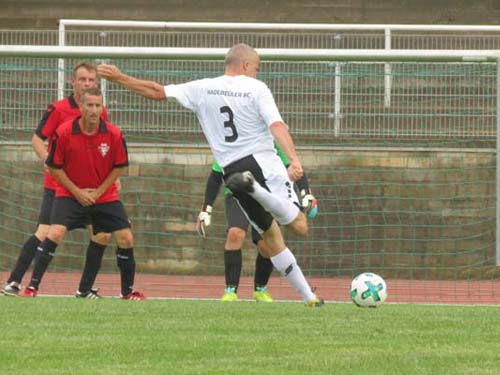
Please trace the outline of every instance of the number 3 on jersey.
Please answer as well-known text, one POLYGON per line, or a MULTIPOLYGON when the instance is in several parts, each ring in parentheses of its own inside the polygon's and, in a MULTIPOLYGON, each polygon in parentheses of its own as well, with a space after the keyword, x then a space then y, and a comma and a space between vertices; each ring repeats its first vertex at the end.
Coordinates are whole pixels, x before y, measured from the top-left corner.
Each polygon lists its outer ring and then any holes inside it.
POLYGON ((230 128, 232 133, 230 136, 225 136, 225 141, 229 143, 234 142, 238 139, 238 135, 237 130, 234 123, 234 116, 232 111, 230 107, 228 106, 224 106, 220 108, 220 113, 224 114, 225 113, 226 113, 228 117, 228 121, 224 121, 224 127, 226 128, 230 128))

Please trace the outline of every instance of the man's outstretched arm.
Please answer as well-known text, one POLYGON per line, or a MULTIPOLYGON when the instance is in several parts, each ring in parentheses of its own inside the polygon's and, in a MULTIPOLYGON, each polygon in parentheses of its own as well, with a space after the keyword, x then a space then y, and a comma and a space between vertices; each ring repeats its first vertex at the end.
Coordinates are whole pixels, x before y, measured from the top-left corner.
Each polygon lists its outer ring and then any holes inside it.
POLYGON ((103 64, 98 65, 98 75, 112 82, 115 82, 135 93, 150 99, 157 100, 163 100, 167 98, 164 91, 164 86, 153 81, 143 80, 124 74, 119 68, 113 65, 103 64))

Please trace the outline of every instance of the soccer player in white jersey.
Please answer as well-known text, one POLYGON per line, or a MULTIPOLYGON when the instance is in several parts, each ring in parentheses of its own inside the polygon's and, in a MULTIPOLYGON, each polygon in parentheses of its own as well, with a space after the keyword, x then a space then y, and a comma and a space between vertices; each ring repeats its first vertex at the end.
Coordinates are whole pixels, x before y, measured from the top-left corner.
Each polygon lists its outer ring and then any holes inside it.
POLYGON ((271 260, 274 266, 301 295, 307 306, 315 307, 323 305, 324 301, 316 296, 307 282, 293 254, 285 244, 278 224, 290 226, 297 234, 305 234, 308 230, 307 218, 299 209, 298 198, 292 187, 291 180, 298 180, 303 174, 303 169, 287 126, 282 119, 271 92, 266 84, 256 79, 261 59, 253 48, 245 44, 237 44, 230 49, 225 58, 225 74, 219 77, 197 80, 181 84, 164 86, 152 81, 142 80, 126 75, 115 66, 103 64, 98 66, 98 75, 147 98, 158 100, 174 98, 183 106, 195 112, 217 163, 222 167, 226 184, 231 190, 248 217, 252 225, 262 236, 271 251, 271 260), (288 172, 277 155, 273 143, 274 139, 288 158, 290 163, 288 172))

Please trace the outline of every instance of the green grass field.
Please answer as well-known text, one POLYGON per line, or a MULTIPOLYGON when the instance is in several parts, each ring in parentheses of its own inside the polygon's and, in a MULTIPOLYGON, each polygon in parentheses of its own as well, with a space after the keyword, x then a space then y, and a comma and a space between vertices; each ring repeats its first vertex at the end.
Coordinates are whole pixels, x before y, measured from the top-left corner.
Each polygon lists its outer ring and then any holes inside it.
POLYGON ((113 299, 90 301, 71 298, 44 298, 28 299, 0 297, 0 375, 85 374, 316 374, 498 374, 500 370, 499 340, 500 336, 500 309, 495 307, 405 305, 386 305, 376 309, 362 309, 350 304, 327 304, 324 308, 310 309, 298 303, 257 304, 250 302, 224 303, 217 301, 155 300, 136 302, 113 299))

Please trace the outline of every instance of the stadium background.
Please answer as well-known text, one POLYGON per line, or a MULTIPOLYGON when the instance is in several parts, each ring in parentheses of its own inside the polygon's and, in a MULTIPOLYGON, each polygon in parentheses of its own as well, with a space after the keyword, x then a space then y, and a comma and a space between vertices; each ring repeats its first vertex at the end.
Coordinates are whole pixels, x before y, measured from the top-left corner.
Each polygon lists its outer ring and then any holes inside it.
MULTIPOLYGON (((356 2, 263 2, 257 7, 246 2, 211 2, 145 1, 138 10, 132 2, 110 2, 103 4, 91 1, 84 4, 72 1, 56 2, 29 1, 24 2, 2 1, 1 23, 3 28, 56 29, 58 18, 88 18, 175 21, 290 22, 343 23, 429 23, 452 24, 494 24, 500 15, 495 2, 475 2, 472 6, 466 2, 416 2, 403 1, 379 2, 360 1, 356 2)), ((147 164, 138 164, 128 170, 127 200, 139 202, 131 215, 166 219, 141 223, 145 229, 143 241, 150 241, 147 235, 148 231, 168 231, 175 235, 165 237, 154 246, 175 248, 165 260, 139 262, 139 270, 157 274, 176 273, 169 290, 174 292, 176 284, 180 290, 192 281, 179 276, 195 270, 200 273, 196 265, 202 251, 209 246, 207 261, 202 265, 201 274, 220 274, 222 264, 221 243, 202 244, 192 231, 192 225, 197 212, 192 210, 194 197, 202 198, 204 177, 208 171, 209 156, 204 154, 199 165, 175 165, 171 168, 162 168, 161 174, 175 182, 167 184, 150 180, 136 181, 134 175, 157 177, 158 169, 147 164), (185 194, 165 198, 151 197, 151 201, 162 202, 156 207, 141 206, 141 194, 151 186, 157 191, 172 191, 180 187, 185 194), (175 236, 176 233, 191 233, 188 237, 175 236), (192 208, 173 211, 172 206, 192 208), (218 263, 218 269, 209 267, 218 263), (189 183, 194 177, 197 182, 189 183), (167 211, 163 205, 169 206, 167 211)), ((401 154, 369 155, 363 161, 351 152, 343 151, 340 159, 348 160, 344 167, 365 165, 365 181, 380 180, 380 171, 390 167, 395 169, 386 176, 398 185, 406 177, 404 170, 407 165, 449 164, 450 168, 461 169, 472 162, 477 166, 491 166, 494 159, 491 155, 481 153, 457 160, 451 155, 434 154, 406 155, 401 154), (369 157, 379 162, 366 164, 369 157)), ((439 275, 433 275, 427 266, 431 258, 426 255, 405 255, 399 243, 386 243, 381 246, 387 251, 401 251, 400 264, 412 263, 416 268, 401 275, 393 272, 387 276, 431 280, 438 278, 455 280, 448 286, 441 280, 439 301, 446 301, 445 295, 452 290, 453 301, 464 301, 457 290, 465 290, 465 294, 478 289, 476 284, 457 284, 457 280, 477 279, 498 280, 498 271, 492 266, 478 270, 463 269, 459 272, 455 269, 439 270, 439 275)), ((27 158, 20 169, 6 164, 5 171, 15 177, 16 182, 8 188, 14 192, 10 199, 24 199, 25 205, 31 207, 31 214, 36 216, 38 196, 31 192, 41 178, 36 172, 38 163, 27 158)), ((332 177, 318 169, 313 174, 315 183, 324 186, 321 196, 375 194, 383 191, 341 191, 342 187, 327 188, 332 177)), ((376 248, 369 248, 370 256, 357 259, 358 264, 341 264, 349 270, 365 267, 384 267, 383 260, 376 252, 376 248)), ((340 264, 335 261, 319 265, 307 264, 305 268, 318 276, 331 276, 331 270, 336 270, 340 264)), ((318 166, 318 159, 331 168, 333 161, 328 152, 321 156, 317 152, 304 155, 309 166, 318 166)), ((77 270, 80 266, 75 254, 58 257, 55 263, 63 271, 68 263, 77 270)), ((476 302, 489 302, 489 297, 498 297, 498 293, 492 293, 496 283, 489 283, 480 289, 485 294, 477 296, 476 302)), ((181 160, 194 151, 187 149, 172 149, 167 151, 170 160, 181 160)), ((6 243, 21 244, 27 232, 8 233, 6 243)), ((251 275, 251 265, 254 254, 249 245, 245 252, 245 273, 251 275)), ((477 242, 472 247, 480 249, 491 242, 491 231, 483 238, 471 240, 477 242)), ((30 150, 16 147, 5 152, 19 161, 22 155, 30 150)), ((327 284, 318 279, 332 298, 341 300, 343 296, 334 294, 335 286, 327 284)), ((485 254, 466 254, 467 262, 482 263, 485 254)), ((220 198, 218 203, 219 215, 214 222, 223 229, 222 202, 220 198)), ((19 226, 15 211, 9 215, 13 222, 3 221, 5 227, 19 226)), ((347 168, 342 177, 351 181, 356 179, 357 171, 350 172, 347 168)), ((490 181, 494 168, 478 169, 490 181)), ((316 232, 315 238, 335 237, 336 233, 316 232)), ((110 255, 104 265, 104 270, 113 269, 113 260, 110 255)), ((492 187, 485 185, 479 195, 490 196, 492 187)), ((13 258, 3 259, 2 270, 9 269, 13 258)), ((422 189, 417 187, 413 190, 406 190, 409 196, 418 196, 422 189)), ((85 241, 86 235, 82 233, 73 236, 74 242, 85 241)), ((222 280, 218 279, 204 284, 220 288, 222 280)), ((422 174, 417 170, 411 179, 423 181, 422 174)), ((322 208, 326 212, 333 210, 333 201, 330 208, 324 200, 322 208)), ((345 284, 349 279, 348 273, 338 275, 345 284)), ((457 176, 455 182, 460 185, 460 178, 468 179, 470 175, 457 176)), ((441 189, 437 186, 435 193, 427 191, 427 196, 437 195, 441 189)), ((390 190, 385 190, 384 199, 390 199, 390 190)), ((456 202, 457 207, 449 207, 450 211, 459 209, 461 202, 456 202)), ((473 178, 479 181, 484 177, 480 175, 473 178)), ((457 254, 453 254, 449 257, 456 261, 457 254)), ((163 282, 158 279, 159 291, 163 282)), ((375 232, 366 235, 378 237, 375 232)), ((301 254, 306 258, 308 249, 301 254)), ((491 229, 491 223, 486 223, 487 228, 491 229)), ((216 296, 219 289, 212 289, 216 296)), ((109 283, 118 285, 115 279, 109 283)), ((149 254, 142 254, 144 260, 149 254)), ((343 256, 349 255, 345 249, 343 256)), ((64 289, 55 292, 68 292, 64 289)))
POLYGON ((1 0, 0 24, 2 28, 15 29, 56 29, 60 18, 85 19, 104 19, 162 21, 203 21, 226 22, 285 22, 330 23, 439 24, 469 24, 496 25, 500 17, 500 4, 494 0, 462 1, 447 0, 435 1, 383 0, 377 1, 365 0, 267 1, 255 1, 251 2, 243 0, 226 1, 222 0, 183 1, 175 0, 145 0, 140 2, 140 7, 134 0, 112 0, 104 2, 93 0, 88 1, 66 0, 1 0))

